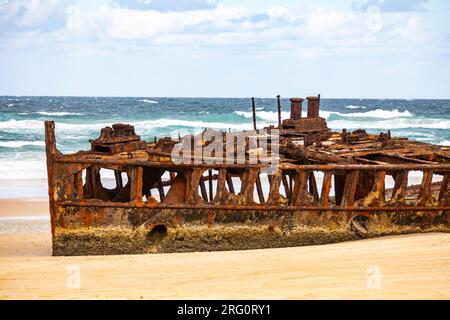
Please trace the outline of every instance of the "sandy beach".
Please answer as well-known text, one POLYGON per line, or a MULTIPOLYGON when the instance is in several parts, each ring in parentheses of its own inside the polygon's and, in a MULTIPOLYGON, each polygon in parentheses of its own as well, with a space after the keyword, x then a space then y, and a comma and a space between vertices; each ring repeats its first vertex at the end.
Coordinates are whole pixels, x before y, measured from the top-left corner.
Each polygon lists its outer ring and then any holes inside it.
POLYGON ((47 203, 20 205, 8 199, 10 210, 20 206, 21 210, 14 210, 15 217, 8 216, 6 206, 1 206, 3 228, 0 232, 0 299, 234 299, 450 299, 450 234, 421 234, 389 237, 319 246, 241 251, 111 256, 51 257, 51 237, 46 216, 35 216, 47 203), (12 224, 17 224, 21 223, 16 229, 5 231, 12 224))
POLYGON ((0 217, 15 217, 38 216, 49 216, 49 206, 48 199, 44 198, 31 198, 29 199, 0 199, 0 217))

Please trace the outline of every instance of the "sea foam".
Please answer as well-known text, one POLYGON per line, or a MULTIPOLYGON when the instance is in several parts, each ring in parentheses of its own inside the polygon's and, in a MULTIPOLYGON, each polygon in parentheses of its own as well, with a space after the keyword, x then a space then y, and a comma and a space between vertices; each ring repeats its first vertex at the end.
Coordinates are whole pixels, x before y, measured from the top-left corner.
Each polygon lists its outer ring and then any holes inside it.
MULTIPOLYGON (((414 115, 407 110, 405 111, 400 111, 397 109, 390 110, 376 109, 377 110, 366 111, 368 112, 345 113, 321 110, 320 112, 320 116, 328 119, 330 115, 337 115, 341 117, 376 118, 382 119, 386 119, 398 117, 411 117, 414 115)), ((278 113, 274 111, 262 111, 256 113, 257 118, 264 120, 271 121, 277 121, 278 117, 278 113)), ((242 111, 235 111, 234 113, 243 117, 251 119, 252 117, 252 112, 242 111)), ((283 111, 281 114, 283 119, 289 118, 291 113, 283 111)))
MULTIPOLYGON (((246 130, 251 128, 251 123, 235 123, 213 122, 194 120, 170 119, 162 118, 162 119, 135 121, 130 121, 137 130, 142 129, 144 130, 149 129, 169 127, 177 126, 177 127, 200 128, 225 129, 246 130)), ((44 121, 36 120, 17 120, 11 119, 11 120, 0 122, 0 129, 5 130, 43 130, 44 126, 44 121)), ((82 132, 85 130, 99 130, 104 127, 112 124, 108 122, 86 123, 72 123, 58 122, 56 125, 57 130, 60 129, 64 131, 78 132, 82 132)))
POLYGON ((341 114, 343 113, 336 113, 341 116, 350 117, 361 117, 385 119, 395 118, 402 117, 413 117, 413 114, 408 111, 409 110, 404 111, 400 111, 397 109, 389 110, 378 109, 369 111, 365 112, 353 113, 348 113, 341 114))
POLYGON ((45 146, 45 142, 43 141, 0 141, 0 147, 9 148, 18 148, 26 146, 38 146, 43 147, 45 146))
POLYGON ((437 129, 450 129, 450 120, 442 119, 418 118, 397 118, 381 120, 376 121, 359 119, 355 118, 355 120, 336 120, 328 121, 328 126, 333 129, 340 130, 343 128, 352 129, 364 128, 365 129, 381 129, 385 130, 392 129, 405 129, 414 128, 437 129))
POLYGON ((47 177, 45 158, 45 154, 38 154, 40 155, 35 155, 34 159, 27 156, 20 157, 20 159, 14 159, 17 157, 13 157, 10 159, 6 159, 4 158, 0 159, 1 166, 0 167, 0 176, 5 180, 19 180, 21 179, 29 181, 30 180, 39 180, 46 179, 47 177), (12 167, 15 170, 11 170, 12 167))
MULTIPOLYGON (((278 117, 278 113, 273 111, 261 111, 256 113, 256 116, 258 119, 273 122, 277 122, 278 117)), ((235 111, 234 113, 238 115, 248 119, 252 119, 253 115, 253 113, 252 112, 244 111, 235 111)), ((290 113, 288 112, 283 111, 281 114, 282 118, 285 119, 290 117, 290 113)))
POLYGON ((366 107, 364 106, 353 105, 349 105, 344 108, 349 109, 366 109, 366 107))
POLYGON ((77 115, 83 115, 83 113, 69 112, 50 112, 41 111, 37 112, 34 112, 37 114, 51 116, 60 116, 77 115))
MULTIPOLYGON (((353 129, 363 128, 372 129, 397 129, 418 128, 441 129, 450 129, 450 119, 426 118, 427 117, 416 116, 407 110, 403 111, 397 109, 389 110, 377 109, 372 111, 363 112, 345 113, 321 110, 319 115, 327 120, 329 127, 336 130, 341 130, 342 128, 353 129), (333 115, 338 117, 330 117, 333 115)), ((263 125, 270 123, 273 124, 277 122, 278 117, 278 113, 273 111, 256 112, 257 119, 264 120, 263 125)), ((233 113, 248 119, 252 119, 252 112, 242 111, 236 111, 233 113)), ((282 112, 282 118, 286 119, 290 117, 289 112, 282 112)))
POLYGON ((151 104, 159 104, 159 102, 157 101, 147 99, 143 99, 138 101, 141 102, 151 104))

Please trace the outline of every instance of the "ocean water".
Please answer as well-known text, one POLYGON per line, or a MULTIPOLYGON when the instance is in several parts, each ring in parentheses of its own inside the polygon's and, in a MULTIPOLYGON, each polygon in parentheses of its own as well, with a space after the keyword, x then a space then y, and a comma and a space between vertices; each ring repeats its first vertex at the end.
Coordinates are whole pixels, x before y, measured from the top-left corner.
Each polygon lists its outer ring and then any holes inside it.
MULTIPOLYGON (((56 136, 58 147, 63 153, 89 149, 89 140, 98 137, 100 128, 118 122, 134 124, 137 134, 147 140, 152 140, 156 137, 170 136, 175 137, 207 128, 231 130, 252 129, 251 99, 233 98, 161 98, 135 97, 131 98, 103 97, 34 97, 0 96, 0 198, 21 197, 46 197, 46 177, 44 131, 44 120, 52 120, 56 121, 56 136)), ((380 100, 358 99, 322 99, 320 115, 327 119, 329 127, 334 130, 363 128, 372 133, 390 130, 393 135, 435 144, 450 145, 450 100, 380 100)), ((258 128, 277 123, 276 99, 256 99, 258 128)), ((289 117, 289 99, 282 99, 282 118, 289 117)), ((306 113, 306 100, 302 110, 306 113)))

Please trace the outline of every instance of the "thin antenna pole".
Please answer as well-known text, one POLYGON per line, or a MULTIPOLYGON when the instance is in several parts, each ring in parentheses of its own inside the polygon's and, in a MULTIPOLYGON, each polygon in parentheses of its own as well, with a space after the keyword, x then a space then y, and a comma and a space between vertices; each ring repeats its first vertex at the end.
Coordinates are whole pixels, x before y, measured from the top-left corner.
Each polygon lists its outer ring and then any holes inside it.
POLYGON ((256 123, 256 115, 255 98, 253 97, 251 98, 252 102, 252 106, 253 120, 253 126, 255 131, 257 130, 256 123))
POLYGON ((277 100, 278 116, 278 126, 281 127, 281 108, 280 95, 277 95, 277 100))

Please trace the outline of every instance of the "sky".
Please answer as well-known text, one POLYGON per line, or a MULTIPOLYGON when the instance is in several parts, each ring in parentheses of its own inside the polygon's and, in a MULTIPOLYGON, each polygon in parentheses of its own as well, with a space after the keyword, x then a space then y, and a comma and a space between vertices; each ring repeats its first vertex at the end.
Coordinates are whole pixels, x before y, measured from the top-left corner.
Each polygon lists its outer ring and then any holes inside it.
POLYGON ((0 0, 0 95, 111 96, 172 97, 272 97, 278 94, 284 97, 307 96, 319 93, 325 98, 450 98, 450 1, 446 0, 296 0, 86 0, 0 0))

